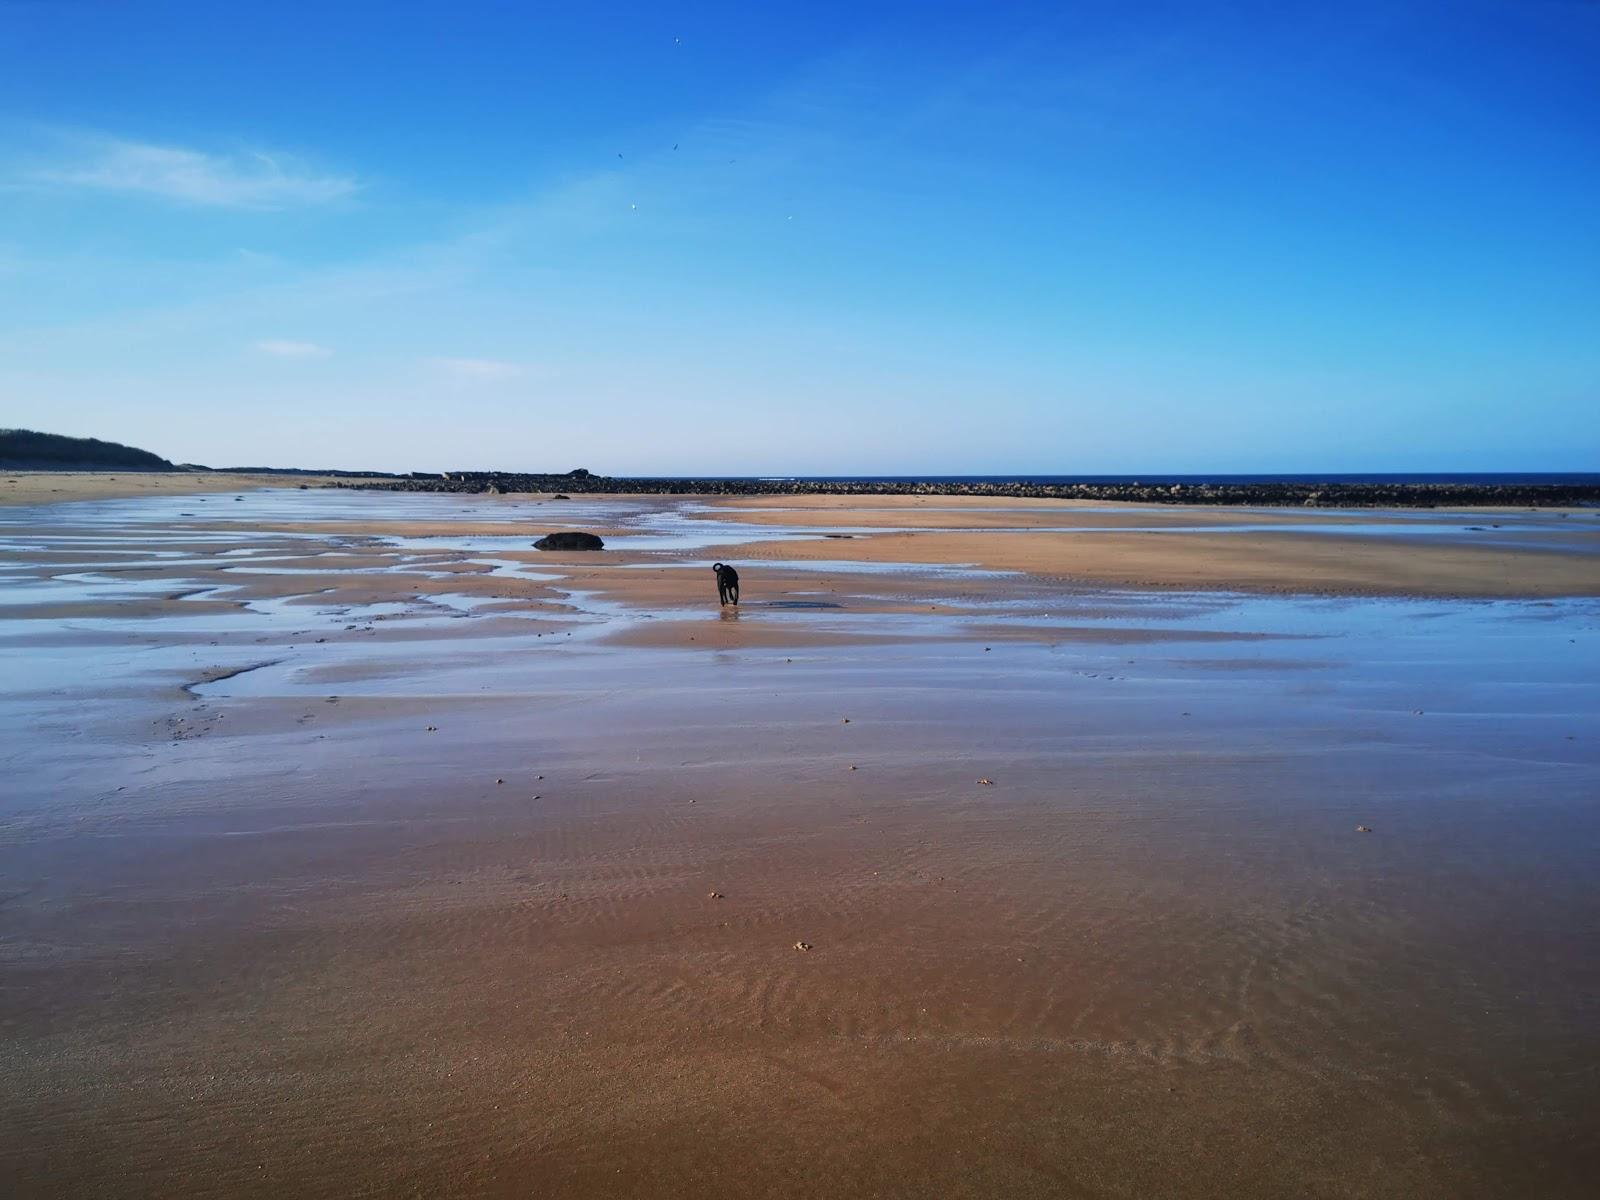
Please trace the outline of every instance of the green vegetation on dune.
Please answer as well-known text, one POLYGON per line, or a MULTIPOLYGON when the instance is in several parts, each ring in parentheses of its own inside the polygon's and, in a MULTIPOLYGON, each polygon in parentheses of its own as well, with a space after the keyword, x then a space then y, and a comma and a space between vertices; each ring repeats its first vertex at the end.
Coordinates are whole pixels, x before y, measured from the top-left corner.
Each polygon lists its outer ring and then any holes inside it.
POLYGON ((89 470, 107 468, 130 470, 166 471, 175 469, 171 462, 145 450, 92 438, 79 438, 20 429, 0 429, 0 469, 89 470))

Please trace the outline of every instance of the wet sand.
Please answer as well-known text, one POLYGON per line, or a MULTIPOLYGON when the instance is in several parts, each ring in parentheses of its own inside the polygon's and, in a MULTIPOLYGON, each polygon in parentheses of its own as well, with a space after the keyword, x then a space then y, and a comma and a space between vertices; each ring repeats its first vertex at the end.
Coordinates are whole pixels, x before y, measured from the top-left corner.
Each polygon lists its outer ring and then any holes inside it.
MULTIPOLYGON (((1111 587, 959 557, 943 516, 915 534, 804 539, 784 534, 870 527, 867 513, 759 525, 738 554, 747 602, 736 615, 706 605, 710 571, 744 504, 702 510, 614 498, 571 504, 558 526, 606 529, 619 549, 586 559, 514 547, 557 523, 536 499, 252 493, 222 516, 174 497, 0 514, 0 763, 12 784, 0 806, 0 1186, 18 1195, 599 1195, 1586 1196, 1600 1164, 1592 1123, 1600 1033, 1600 813, 1600 618, 1587 551, 1533 523, 1500 553, 1579 563, 1577 598, 1506 601, 1269 595, 1111 587)), ((1022 528, 1008 538, 1103 536, 1022 528)))

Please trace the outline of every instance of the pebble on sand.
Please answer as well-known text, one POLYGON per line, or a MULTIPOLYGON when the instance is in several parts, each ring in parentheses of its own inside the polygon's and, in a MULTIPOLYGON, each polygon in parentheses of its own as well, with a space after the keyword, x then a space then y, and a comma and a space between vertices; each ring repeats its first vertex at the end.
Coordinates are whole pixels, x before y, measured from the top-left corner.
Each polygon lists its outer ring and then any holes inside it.
POLYGON ((977 784, 985 786, 992 786, 992 781, 986 777, 982 777, 977 780, 977 784))
POLYGON ((1371 828, 1364 825, 1359 825, 1355 828, 1357 832, 1368 833, 1372 832, 1371 828))
POLYGON ((813 948, 812 944, 804 941, 797 941, 794 945, 794 949, 801 951, 808 951, 813 948))

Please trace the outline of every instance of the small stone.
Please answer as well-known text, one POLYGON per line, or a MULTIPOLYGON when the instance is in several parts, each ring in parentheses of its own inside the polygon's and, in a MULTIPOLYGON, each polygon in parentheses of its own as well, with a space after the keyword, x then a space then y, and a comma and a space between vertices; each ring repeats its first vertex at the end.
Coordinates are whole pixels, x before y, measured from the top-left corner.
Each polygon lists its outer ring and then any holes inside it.
POLYGON ((1358 825, 1356 828, 1356 832, 1367 833, 1373 832, 1370 828, 1364 825, 1358 825))
POLYGON ((846 724, 850 723, 850 718, 842 718, 841 723, 846 724))
POLYGON ((495 781, 498 786, 504 783, 503 778, 497 778, 495 781))
POLYGON ((992 781, 986 777, 983 777, 977 780, 978 785, 988 786, 992 786, 992 781))
POLYGON ((709 898, 716 900, 724 898, 723 894, 716 891, 709 892, 709 898))
POLYGON ((852 771, 856 771, 857 769, 856 765, 852 764, 848 766, 848 770, 852 771))
POLYGON ((794 945, 794 949, 801 951, 809 951, 813 948, 812 944, 804 941, 797 941, 794 945))

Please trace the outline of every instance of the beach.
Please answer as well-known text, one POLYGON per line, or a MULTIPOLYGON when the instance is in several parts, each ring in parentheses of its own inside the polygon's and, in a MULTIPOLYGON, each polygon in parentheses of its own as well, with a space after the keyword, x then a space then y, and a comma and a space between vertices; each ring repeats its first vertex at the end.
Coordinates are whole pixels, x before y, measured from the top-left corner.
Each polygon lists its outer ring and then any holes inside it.
POLYGON ((35 477, 0 487, 0 762, 10 783, 0 810, 0 1181, 12 1195, 1584 1196, 1600 1168, 1592 1121, 1600 1037, 1600 813, 1600 509, 1228 510, 975 497, 479 495, 371 492, 220 475, 35 477), (556 529, 599 533, 606 551, 545 554, 531 542, 556 529), (742 605, 718 608, 711 562, 738 566, 742 605))

